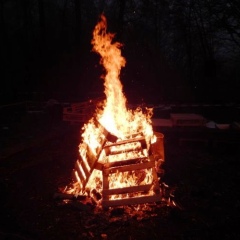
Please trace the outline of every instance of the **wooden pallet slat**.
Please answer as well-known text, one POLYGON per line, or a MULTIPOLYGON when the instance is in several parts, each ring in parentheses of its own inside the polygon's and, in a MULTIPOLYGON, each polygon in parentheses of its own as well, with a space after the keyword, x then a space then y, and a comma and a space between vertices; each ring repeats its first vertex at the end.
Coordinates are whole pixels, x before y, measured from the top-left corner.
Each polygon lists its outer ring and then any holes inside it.
POLYGON ((127 165, 123 166, 107 168, 103 168, 103 172, 107 174, 110 174, 118 172, 132 171, 136 170, 147 169, 151 168, 155 166, 155 162, 150 161, 148 162, 136 164, 127 165))
POLYGON ((149 160, 149 158, 147 157, 141 157, 139 158, 127 159, 119 161, 105 163, 104 166, 106 168, 116 167, 128 165, 140 163, 144 162, 148 162, 149 160))
POLYGON ((102 194, 105 195, 109 195, 122 194, 136 192, 146 192, 150 191, 151 187, 152 189, 152 184, 148 184, 144 185, 134 186, 122 188, 107 189, 103 189, 103 190, 102 194))
POLYGON ((81 164, 78 163, 78 161, 76 161, 74 171, 76 171, 78 175, 81 180, 81 181, 85 181, 86 179, 86 174, 83 169, 81 165, 81 164))
POLYGON ((98 168, 102 169, 102 164, 98 162, 99 157, 107 141, 107 139, 106 139, 109 134, 107 130, 103 127, 101 125, 99 122, 95 121, 95 124, 99 125, 98 126, 98 127, 102 127, 101 130, 103 131, 101 131, 104 137, 101 138, 100 147, 96 149, 96 154, 94 153, 89 145, 85 143, 82 143, 80 147, 80 162, 79 159, 76 163, 76 168, 78 173, 81 180, 83 179, 82 186, 83 190, 84 190, 92 173, 94 169, 98 168))
POLYGON ((105 208, 119 206, 128 205, 132 205, 148 203, 155 202, 160 202, 161 200, 161 194, 155 194, 151 196, 144 196, 128 198, 123 199, 109 200, 103 200, 102 203, 103 207, 105 208))

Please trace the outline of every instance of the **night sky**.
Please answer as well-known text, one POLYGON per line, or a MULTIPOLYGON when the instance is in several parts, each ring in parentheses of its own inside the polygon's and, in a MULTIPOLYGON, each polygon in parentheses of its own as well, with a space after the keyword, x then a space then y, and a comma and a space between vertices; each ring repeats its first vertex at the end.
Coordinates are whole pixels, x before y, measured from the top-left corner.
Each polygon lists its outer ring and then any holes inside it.
POLYGON ((92 51, 91 41, 92 37, 92 32, 102 12, 107 18, 109 31, 116 34, 115 39, 123 44, 122 53, 127 62, 126 67, 121 70, 121 80, 123 84, 125 93, 129 102, 166 103, 227 103, 239 103, 240 75, 239 69, 240 51, 240 19, 239 15, 240 5, 235 1, 222 0, 218 1, 175 1, 155 0, 143 1, 126 0, 122 1, 92 0, 77 0, 73 1, 63 0, 6 0, 1 2, 1 77, 1 103, 8 103, 28 100, 39 101, 45 101, 52 98, 62 101, 79 101, 98 97, 103 95, 103 81, 100 76, 105 72, 99 63, 100 57, 92 51))

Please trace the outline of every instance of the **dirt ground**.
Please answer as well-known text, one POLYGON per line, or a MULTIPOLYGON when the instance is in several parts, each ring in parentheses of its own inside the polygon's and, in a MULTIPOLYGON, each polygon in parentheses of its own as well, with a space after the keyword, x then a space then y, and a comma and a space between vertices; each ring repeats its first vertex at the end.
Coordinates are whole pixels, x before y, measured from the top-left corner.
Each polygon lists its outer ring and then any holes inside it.
POLYGON ((76 202, 65 204, 60 200, 55 199, 54 195, 60 188, 69 184, 71 177, 71 172, 78 155, 78 145, 80 141, 80 126, 73 126, 60 122, 47 122, 43 128, 39 121, 35 121, 32 126, 29 122, 26 128, 22 125, 4 130, 13 131, 6 135, 4 145, 0 162, 0 187, 1 191, 0 204, 0 239, 30 239, 124 239, 128 240, 151 239, 240 239, 239 222, 240 205, 238 184, 240 175, 239 162, 240 156, 238 134, 231 134, 230 129, 220 132, 210 132, 203 129, 154 129, 164 134, 165 159, 164 167, 165 173, 161 181, 167 184, 170 188, 175 190, 173 199, 177 204, 176 208, 165 204, 152 204, 151 210, 139 211, 135 206, 118 208, 113 210, 96 210, 93 206, 84 208, 76 202), (206 139, 210 141, 180 141, 189 136, 196 139, 206 139), (22 149, 15 147, 19 144, 23 145, 22 149), (7 151, 12 142, 14 147, 7 151), (29 139, 25 146, 23 140, 29 139), (220 137, 223 141, 217 141, 220 137))

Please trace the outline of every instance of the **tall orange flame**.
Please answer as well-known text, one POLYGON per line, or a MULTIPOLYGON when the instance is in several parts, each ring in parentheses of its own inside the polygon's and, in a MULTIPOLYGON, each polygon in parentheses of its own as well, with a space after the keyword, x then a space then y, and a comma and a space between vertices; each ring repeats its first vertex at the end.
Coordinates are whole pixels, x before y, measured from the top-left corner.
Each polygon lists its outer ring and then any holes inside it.
POLYGON ((140 132, 144 132, 145 136, 150 136, 153 134, 151 124, 151 119, 152 113, 151 109, 148 109, 145 116, 140 108, 136 109, 134 112, 127 109, 126 104, 126 98, 123 93, 123 87, 120 81, 119 75, 120 75, 121 68, 125 66, 126 62, 125 58, 121 56, 121 51, 120 49, 122 45, 118 42, 113 42, 114 34, 110 33, 107 33, 107 23, 106 19, 104 15, 102 15, 99 22, 95 27, 92 40, 93 50, 98 53, 101 57, 100 63, 105 67, 106 73, 104 80, 105 91, 106 99, 104 108, 103 113, 101 110, 98 114, 97 117, 100 123, 110 132, 118 137, 123 139, 128 136, 132 133, 140 132))
MULTIPOLYGON (((105 16, 102 15, 93 32, 93 40, 92 38, 93 51, 97 52, 101 57, 100 63, 102 64, 106 71, 104 78, 104 83, 106 99, 101 110, 97 108, 96 117, 99 123, 113 135, 117 136, 119 140, 121 140, 139 136, 144 136, 146 140, 149 149, 150 143, 155 140, 151 123, 152 109, 146 109, 145 114, 140 107, 135 110, 127 109, 126 102, 126 98, 123 92, 123 87, 120 81, 120 74, 121 68, 125 66, 126 62, 124 58, 121 54, 121 44, 117 42, 113 42, 114 34, 107 33, 107 22, 105 16)), ((93 154, 97 155, 97 150, 100 146, 100 142, 102 131, 97 127, 92 118, 88 123, 84 124, 82 136, 83 140, 79 147, 79 151, 84 161, 85 161, 86 149, 85 145, 87 144, 93 154)), ((127 156, 128 153, 118 154, 107 159, 108 162, 117 161, 116 157, 121 160, 129 158, 129 157, 134 158, 147 156, 147 153, 135 151, 133 156, 127 156)), ((98 170, 94 170, 88 183, 89 188, 96 188, 97 183, 96 179, 100 179, 101 175, 98 170)), ((106 156, 100 156, 98 160, 103 162, 106 160, 106 156)), ((115 178, 119 178, 119 182, 123 182, 122 177, 126 176, 121 174, 115 178)), ((130 148, 137 148, 139 147, 130 145, 130 148)), ((153 178, 148 178, 148 182, 153 178)), ((88 166, 87 163, 84 165, 88 166)))

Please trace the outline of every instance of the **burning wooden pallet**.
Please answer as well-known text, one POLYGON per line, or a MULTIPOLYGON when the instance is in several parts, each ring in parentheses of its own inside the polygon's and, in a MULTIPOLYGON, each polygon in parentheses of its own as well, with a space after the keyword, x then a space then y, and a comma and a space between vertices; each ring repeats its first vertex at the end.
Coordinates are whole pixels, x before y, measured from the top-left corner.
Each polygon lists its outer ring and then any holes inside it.
POLYGON ((100 171, 102 175, 102 188, 101 195, 103 207, 138 204, 152 202, 157 202, 161 200, 161 193, 159 185, 159 181, 157 172, 160 164, 164 159, 163 134, 157 132, 157 141, 149 147, 147 142, 143 134, 135 134, 125 140, 120 140, 107 131, 100 123, 97 123, 101 133, 98 138, 99 146, 95 152, 85 143, 82 144, 80 148, 80 159, 76 161, 74 172, 74 179, 79 185, 82 191, 86 191, 86 187, 91 176, 91 175, 95 169, 100 171), (132 181, 130 185, 126 184, 120 187, 114 185, 116 178, 122 178, 122 181, 128 182, 130 178, 132 181), (119 156, 123 156, 124 157, 119 160, 119 156), (127 157, 129 156, 136 156, 134 157, 127 157))

